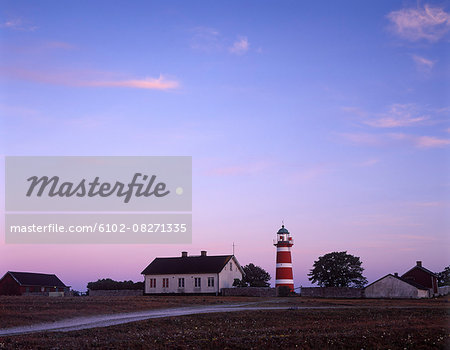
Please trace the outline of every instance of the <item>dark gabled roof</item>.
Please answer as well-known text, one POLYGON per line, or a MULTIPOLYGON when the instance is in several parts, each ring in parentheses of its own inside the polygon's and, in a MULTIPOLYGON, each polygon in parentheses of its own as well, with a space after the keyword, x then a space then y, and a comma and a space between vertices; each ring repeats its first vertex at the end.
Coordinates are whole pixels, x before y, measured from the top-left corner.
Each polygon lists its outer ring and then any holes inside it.
MULTIPOLYGON (((222 255, 218 256, 192 256, 180 257, 156 258, 140 273, 145 275, 172 274, 188 274, 211 273, 219 273, 233 256, 234 255, 222 255)), ((240 265, 238 269, 241 269, 240 265)))
POLYGON ((365 287, 366 288, 367 288, 372 285, 389 276, 393 277, 414 287, 418 289, 425 290, 429 290, 429 288, 427 288, 415 282, 405 279, 401 278, 401 277, 390 274, 388 274, 384 276, 373 282, 365 287))
POLYGON ((25 286, 37 286, 58 287, 67 287, 56 275, 52 274, 35 273, 25 272, 16 272, 8 271, 7 274, 10 274, 20 285, 25 286))
POLYGON ((403 274, 402 277, 404 276, 415 269, 419 269, 435 277, 437 277, 437 275, 431 271, 421 266, 415 265, 417 266, 415 266, 403 274))

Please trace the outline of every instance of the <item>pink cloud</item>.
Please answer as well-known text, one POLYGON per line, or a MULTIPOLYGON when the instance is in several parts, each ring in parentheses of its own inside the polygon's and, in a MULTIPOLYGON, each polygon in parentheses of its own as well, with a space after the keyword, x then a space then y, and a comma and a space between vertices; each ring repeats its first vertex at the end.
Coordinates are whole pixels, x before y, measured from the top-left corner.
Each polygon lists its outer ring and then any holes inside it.
POLYGON ((408 126, 412 126, 419 123, 429 119, 430 116, 419 113, 416 106, 412 104, 395 104, 390 107, 389 112, 378 114, 378 118, 364 121, 363 123, 370 126, 380 128, 390 128, 408 126))
POLYGON ((369 167, 373 166, 378 163, 380 162, 380 160, 375 158, 371 159, 369 159, 358 164, 359 166, 364 167, 369 167))
POLYGON ((246 175, 258 173, 268 168, 272 163, 261 161, 263 162, 257 162, 240 165, 227 166, 223 167, 214 168, 208 171, 208 175, 229 176, 233 176, 246 175))
POLYGON ((169 80, 161 75, 157 78, 131 79, 127 79, 117 78, 115 74, 110 73, 90 72, 73 72, 69 71, 56 73, 52 72, 42 72, 17 69, 8 69, 3 73, 13 78, 48 84, 83 87, 120 87, 140 89, 167 90, 179 87, 179 82, 174 80, 169 80))
POLYGON ((407 141, 413 144, 419 148, 435 148, 444 147, 450 144, 450 139, 444 139, 432 136, 418 136, 401 133, 390 133, 386 135, 394 140, 407 141))
POLYGON ((417 147, 422 148, 429 148, 444 147, 450 145, 450 139, 444 139, 436 137, 428 136, 422 136, 415 138, 415 143, 417 147))
POLYGON ((51 49, 59 49, 70 50, 75 48, 75 46, 71 44, 66 42, 56 41, 49 41, 51 42, 46 42, 43 46, 44 48, 51 49))
POLYGON ((381 134, 359 133, 344 133, 339 135, 351 142, 359 145, 374 146, 388 146, 393 144, 393 142, 411 144, 418 148, 435 148, 444 147, 450 145, 450 139, 439 138, 432 136, 419 136, 403 133, 387 133, 381 134))
POLYGON ((435 61, 430 60, 420 56, 414 55, 412 57, 417 66, 417 68, 421 70, 430 71, 433 67, 435 63, 435 61))
POLYGON ((348 106, 343 106, 345 107, 341 107, 342 111, 350 113, 356 115, 360 117, 367 117, 368 113, 360 108, 356 107, 348 106))
POLYGON ((38 27, 30 24, 20 18, 14 18, 8 20, 0 25, 0 27, 1 27, 17 31, 34 31, 39 28, 38 27))
POLYGON ((429 5, 425 5, 424 8, 413 8, 403 9, 389 13, 387 16, 393 25, 393 30, 398 36, 411 41, 417 41, 423 39, 433 42, 437 41, 445 35, 450 28, 450 14, 446 12, 441 8, 437 7, 432 7, 429 5))
POLYGON ((384 142, 382 135, 379 135, 367 133, 341 133, 340 136, 349 141, 353 143, 358 144, 374 146, 378 146, 383 144, 384 142))
POLYGON ((437 207, 448 206, 449 204, 448 202, 442 201, 424 201, 420 202, 410 202, 406 204, 412 205, 418 207, 437 207))
POLYGON ((129 80, 103 81, 88 81, 79 83, 82 85, 88 86, 111 87, 122 87, 142 89, 148 89, 165 90, 177 88, 180 84, 176 81, 166 80, 162 75, 158 79, 152 78, 129 80))
POLYGON ((249 43, 247 38, 245 37, 241 37, 233 43, 232 47, 229 49, 231 53, 240 55, 246 53, 249 49, 249 43))
POLYGON ((423 225, 420 223, 415 223, 413 219, 409 216, 401 216, 393 214, 369 214, 365 215, 361 215, 353 218, 352 220, 347 223, 352 226, 369 226, 398 227, 418 227, 423 225))
POLYGON ((431 236, 417 235, 405 234, 401 234, 399 235, 395 235, 399 238, 403 240, 413 240, 430 241, 435 241, 436 239, 436 238, 431 236))
POLYGON ((191 40, 191 48, 202 51, 210 52, 222 49, 222 41, 220 33, 216 29, 208 27, 197 27, 193 29, 194 34, 191 40))
POLYGON ((417 148, 435 148, 444 147, 450 144, 450 139, 445 139, 432 136, 418 136, 401 133, 391 133, 387 135, 394 140, 404 140, 414 144, 417 148))
POLYGON ((297 184, 306 183, 318 178, 332 171, 330 165, 322 164, 318 164, 310 167, 306 167, 302 169, 295 171, 290 174, 288 174, 287 179, 289 183, 293 183, 297 184))

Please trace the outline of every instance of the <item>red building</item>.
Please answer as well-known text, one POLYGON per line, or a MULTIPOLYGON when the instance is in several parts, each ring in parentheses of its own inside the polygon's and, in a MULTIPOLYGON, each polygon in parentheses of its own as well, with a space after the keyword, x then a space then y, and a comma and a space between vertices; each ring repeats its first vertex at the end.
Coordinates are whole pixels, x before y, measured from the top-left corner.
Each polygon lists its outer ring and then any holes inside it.
POLYGON ((14 272, 8 271, 0 280, 0 295, 49 295, 50 292, 62 292, 66 293, 69 292, 69 286, 66 286, 55 274, 48 274, 24 272, 14 272))
POLYGON ((431 296, 437 294, 438 294, 438 290, 437 275, 429 270, 422 266, 422 261, 417 261, 415 266, 401 276, 402 279, 413 282, 421 286, 428 288, 431 296))

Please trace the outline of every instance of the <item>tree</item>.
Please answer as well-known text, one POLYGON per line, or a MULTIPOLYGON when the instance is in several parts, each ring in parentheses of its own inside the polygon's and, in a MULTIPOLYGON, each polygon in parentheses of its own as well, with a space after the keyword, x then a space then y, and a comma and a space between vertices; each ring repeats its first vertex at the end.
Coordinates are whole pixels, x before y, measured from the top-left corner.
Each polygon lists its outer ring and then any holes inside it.
POLYGON ((269 283, 268 282, 271 278, 270 274, 260 267, 256 266, 252 263, 251 263, 243 267, 244 275, 242 281, 247 284, 251 287, 268 287, 269 283))
POLYGON ((450 286, 450 265, 446 267, 445 268, 442 272, 437 273, 438 285, 439 286, 450 286))
POLYGON ((317 284, 322 287, 362 287, 367 283, 367 279, 361 273, 365 270, 361 267, 362 263, 360 258, 349 254, 345 251, 341 252, 334 252, 326 254, 313 263, 313 268, 308 275, 311 282, 317 284))
POLYGON ((233 283, 233 287, 248 287, 248 284, 243 280, 236 278, 235 278, 233 283))

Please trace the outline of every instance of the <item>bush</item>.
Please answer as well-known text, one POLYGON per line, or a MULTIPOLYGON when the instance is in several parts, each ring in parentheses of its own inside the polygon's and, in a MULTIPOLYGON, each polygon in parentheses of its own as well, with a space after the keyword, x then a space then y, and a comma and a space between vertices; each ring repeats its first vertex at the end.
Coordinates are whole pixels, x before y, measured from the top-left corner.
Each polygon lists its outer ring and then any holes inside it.
POLYGON ((286 297, 292 294, 291 289, 290 287, 286 286, 280 286, 278 287, 277 288, 277 296, 282 297, 286 297))

